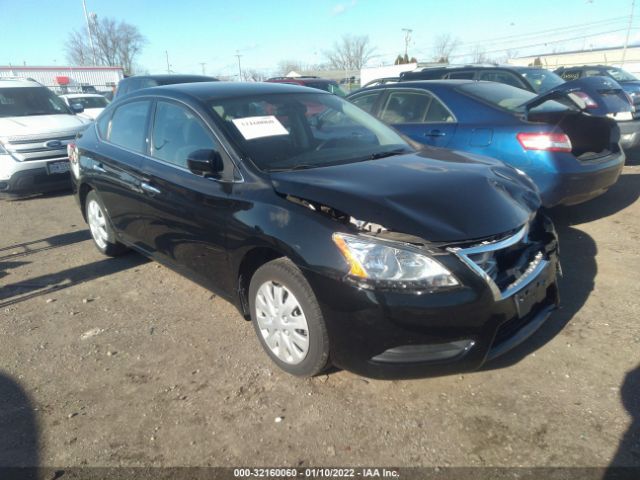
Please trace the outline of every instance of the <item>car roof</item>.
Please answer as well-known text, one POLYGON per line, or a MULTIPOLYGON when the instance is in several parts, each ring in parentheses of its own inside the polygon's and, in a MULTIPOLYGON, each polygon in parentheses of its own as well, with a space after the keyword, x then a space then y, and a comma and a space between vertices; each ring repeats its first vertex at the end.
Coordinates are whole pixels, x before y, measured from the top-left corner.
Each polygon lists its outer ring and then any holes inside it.
POLYGON ((269 78, 266 82, 279 83, 291 82, 304 83, 317 83, 321 82, 326 83, 338 83, 334 80, 328 79, 320 77, 308 76, 303 76, 301 77, 277 77, 269 78))
POLYGON ((206 82, 174 84, 141 89, 133 92, 122 98, 132 98, 133 96, 148 95, 172 95, 187 96, 201 101, 208 100, 215 98, 231 98, 256 95, 260 95, 290 93, 310 93, 331 95, 330 93, 302 86, 282 83, 258 82, 206 82))
POLYGON ((204 76, 206 75, 176 74, 157 74, 153 75, 138 75, 127 77, 120 81, 126 81, 139 78, 153 79, 161 83, 167 82, 178 81, 183 81, 186 79, 192 79, 195 81, 217 81, 216 77, 204 76))
POLYGON ((36 87, 47 88, 35 80, 28 78, 18 78, 14 77, 8 78, 4 78, 0 77, 0 88, 15 88, 36 87))

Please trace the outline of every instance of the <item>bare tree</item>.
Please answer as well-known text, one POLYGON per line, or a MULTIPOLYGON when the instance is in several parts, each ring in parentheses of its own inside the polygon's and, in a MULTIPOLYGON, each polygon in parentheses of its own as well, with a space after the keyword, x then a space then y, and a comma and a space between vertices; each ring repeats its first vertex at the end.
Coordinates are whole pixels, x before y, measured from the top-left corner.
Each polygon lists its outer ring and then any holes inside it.
POLYGON ((278 62, 277 69, 277 74, 284 76, 290 72, 295 71, 299 73, 304 69, 301 61, 295 60, 287 59, 289 60, 282 60, 278 62))
POLYGON ((451 56, 454 52, 460 45, 460 40, 451 36, 450 34, 442 34, 435 38, 434 43, 433 52, 433 56, 434 60, 440 63, 448 63, 451 56))
POLYGON ((91 22, 90 27, 94 42, 94 52, 83 29, 70 32, 67 43, 65 47, 67 59, 70 63, 78 65, 89 65, 93 63, 94 54, 96 64, 106 66, 122 66, 125 74, 132 74, 134 69, 136 57, 141 51, 146 41, 145 37, 141 34, 137 27, 128 23, 105 17, 91 22))
POLYGON ((243 81, 250 82, 259 82, 263 81, 268 77, 263 73, 254 69, 244 69, 242 73, 242 77, 243 81))
POLYGON ((345 35, 338 42, 334 43, 333 50, 324 53, 330 68, 349 71, 360 70, 374 55, 375 48, 370 45, 369 36, 357 36, 345 35))
POLYGON ((485 63, 489 62, 489 58, 486 53, 485 49, 479 46, 476 46, 472 52, 471 55, 472 59, 472 63, 485 63))

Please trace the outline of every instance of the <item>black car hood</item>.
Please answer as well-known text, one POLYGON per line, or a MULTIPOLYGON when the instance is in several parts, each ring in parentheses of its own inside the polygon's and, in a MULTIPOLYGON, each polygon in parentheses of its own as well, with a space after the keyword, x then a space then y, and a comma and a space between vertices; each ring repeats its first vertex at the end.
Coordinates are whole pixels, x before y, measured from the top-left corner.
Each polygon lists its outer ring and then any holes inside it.
POLYGON ((428 149, 418 153, 361 162, 296 171, 274 172, 271 177, 275 190, 279 193, 319 203, 340 211, 357 219, 378 224, 390 230, 420 237, 431 242, 453 242, 477 239, 511 231, 526 223, 541 204, 535 188, 528 178, 499 162, 488 158, 440 149, 428 149))

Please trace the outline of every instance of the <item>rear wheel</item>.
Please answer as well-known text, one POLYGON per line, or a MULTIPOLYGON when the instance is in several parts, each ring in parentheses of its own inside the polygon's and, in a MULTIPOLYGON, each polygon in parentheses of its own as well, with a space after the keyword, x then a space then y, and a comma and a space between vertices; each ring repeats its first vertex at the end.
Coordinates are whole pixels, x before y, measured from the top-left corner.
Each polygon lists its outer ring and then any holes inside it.
POLYGON ((324 319, 314 293, 302 273, 289 259, 280 258, 267 263, 259 268, 252 278, 249 290, 249 299, 252 321, 259 340, 266 352, 281 369, 296 376, 308 377, 316 375, 325 370, 329 364, 329 340, 324 319))
POLYGON ((115 234, 107 217, 106 210, 95 191, 90 191, 87 196, 85 203, 85 212, 87 220, 95 246, 103 254, 109 256, 118 256, 126 253, 129 249, 115 239, 115 234))

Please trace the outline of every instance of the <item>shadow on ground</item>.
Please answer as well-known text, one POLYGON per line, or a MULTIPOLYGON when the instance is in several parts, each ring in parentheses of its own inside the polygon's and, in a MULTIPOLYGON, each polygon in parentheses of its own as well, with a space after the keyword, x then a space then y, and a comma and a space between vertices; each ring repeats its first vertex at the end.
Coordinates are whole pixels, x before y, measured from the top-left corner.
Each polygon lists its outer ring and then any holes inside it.
POLYGON ((640 478, 640 365, 627 374, 621 388, 621 401, 631 417, 631 425, 621 440, 616 453, 607 472, 604 477, 605 480, 624 479, 636 479, 640 478))
POLYGON ((14 478, 10 472, 3 470, 9 467, 32 467, 28 470, 20 471, 20 478, 37 478, 37 471, 32 468, 39 466, 39 429, 37 423, 33 404, 21 386, 4 373, 0 373, 0 478, 14 478))
POLYGON ((24 301, 39 296, 44 295, 92 280, 136 267, 148 262, 146 258, 140 255, 132 253, 118 258, 109 258, 64 270, 54 273, 31 278, 5 285, 0 291, 0 308, 24 301))

